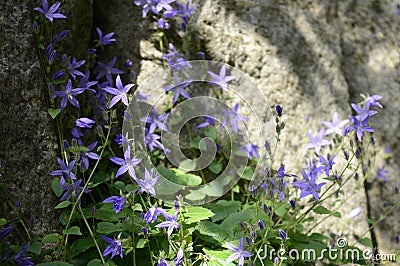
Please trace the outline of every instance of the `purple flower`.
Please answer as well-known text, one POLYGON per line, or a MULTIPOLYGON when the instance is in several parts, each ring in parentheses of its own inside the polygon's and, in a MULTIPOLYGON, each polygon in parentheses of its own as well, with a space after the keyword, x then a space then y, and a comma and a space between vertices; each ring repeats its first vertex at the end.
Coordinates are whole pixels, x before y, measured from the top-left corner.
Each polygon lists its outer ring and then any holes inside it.
POLYGON ((138 191, 138 193, 142 193, 142 192, 146 191, 150 194, 155 196, 156 194, 154 187, 158 180, 160 176, 155 176, 155 178, 151 178, 154 174, 154 169, 151 169, 150 172, 145 168, 145 179, 143 180, 139 179, 135 179, 135 181, 139 184, 140 188, 138 191))
POLYGON ((265 227, 263 221, 261 220, 259 220, 257 224, 260 230, 264 230, 265 227))
POLYGON ((377 171, 376 178, 379 179, 384 179, 382 180, 387 181, 387 175, 390 174, 390 171, 385 169, 386 165, 382 165, 384 166, 378 168, 377 171))
POLYGON ((52 22, 54 18, 58 18, 62 19, 67 17, 59 13, 60 4, 62 3, 58 2, 57 2, 53 4, 49 9, 48 6, 48 1, 46 0, 42 0, 42 8, 37 7, 33 9, 37 11, 38 11, 44 15, 48 20, 52 22))
POLYGON ((151 94, 147 94, 140 92, 139 92, 138 96, 138 100, 144 101, 148 100, 148 99, 150 95, 151 94))
POLYGON ((215 119, 213 117, 209 116, 205 116, 206 121, 198 125, 197 128, 202 128, 207 126, 214 125, 215 123, 215 119))
POLYGON ((296 205, 296 201, 292 199, 292 200, 289 201, 292 208, 293 209, 295 209, 296 205))
POLYGON ((277 172, 277 176, 280 178, 282 178, 286 176, 293 176, 288 174, 285 172, 285 166, 282 164, 278 170, 277 172))
POLYGON ((100 159, 100 156, 92 151, 97 145, 97 141, 90 144, 90 145, 86 147, 82 146, 80 147, 81 149, 80 155, 81 159, 80 164, 82 169, 89 169, 89 158, 93 160, 97 160, 100 159))
POLYGON ((238 103, 232 108, 231 112, 230 110, 223 110, 224 115, 225 117, 225 121, 221 125, 226 126, 229 122, 234 132, 237 133, 238 130, 237 123, 238 120, 242 121, 246 121, 247 119, 248 118, 244 116, 237 113, 238 111, 239 105, 238 103))
POLYGON ((121 70, 113 67, 115 65, 116 61, 116 57, 115 57, 107 64, 105 64, 99 61, 98 64, 98 65, 101 70, 96 77, 96 80, 98 80, 105 75, 107 80, 111 85, 112 81, 112 74, 121 74, 125 73, 121 70))
POLYGON ((113 95, 115 95, 112 99, 110 103, 110 108, 111 108, 117 103, 121 100, 124 104, 126 106, 130 105, 129 104, 128 101, 127 94, 129 91, 134 85, 135 84, 128 84, 124 86, 123 86, 120 76, 118 75, 116 79, 116 85, 117 89, 109 87, 104 88, 104 92, 105 91, 113 95))
POLYGON ((95 121, 91 119, 83 117, 84 118, 80 118, 76 120, 76 126, 80 128, 92 128, 95 123, 95 121))
POLYGON ((162 18, 160 18, 157 22, 158 28, 163 29, 169 29, 169 23, 165 20, 162 18))
POLYGON ((176 1, 174 0, 134 0, 135 5, 139 6, 143 6, 142 14, 143 18, 145 18, 150 10, 155 14, 160 14, 158 13, 162 11, 162 9, 169 10, 173 8, 169 5, 174 2, 176 1))
POLYGON ((276 184, 274 179, 270 178, 270 182, 273 186, 275 189, 271 192, 269 193, 273 193, 270 195, 277 194, 275 195, 279 194, 279 198, 281 202, 283 202, 285 198, 285 194, 284 192, 287 185, 288 181, 283 181, 283 178, 278 178, 278 185, 276 184))
POLYGON ((239 243, 238 247, 237 247, 230 243, 229 242, 225 242, 225 243, 229 249, 233 251, 234 253, 229 256, 226 260, 227 263, 231 262, 237 259, 238 260, 238 264, 239 266, 243 266, 244 264, 244 260, 247 256, 248 258, 252 256, 253 256, 253 254, 245 250, 244 249, 244 241, 243 237, 241 237, 239 243))
POLYGON ((375 106, 379 106, 377 107, 383 108, 383 107, 379 102, 383 97, 380 95, 373 95, 369 97, 365 100, 371 104, 369 105, 375 106))
POLYGON ((117 144, 121 145, 127 143, 127 139, 121 134, 118 134, 115 138, 115 140, 114 140, 117 144))
POLYGON ((73 89, 72 86, 72 82, 69 78, 68 80, 66 88, 65 86, 65 91, 55 91, 53 97, 61 97, 61 110, 64 110, 67 104, 67 102, 70 102, 74 107, 79 108, 80 106, 78 100, 74 97, 84 92, 84 89, 79 88, 73 89))
POLYGON ((151 153, 154 149, 154 148, 158 148, 164 150, 164 147, 160 141, 159 142, 160 137, 159 135, 152 133, 155 131, 150 131, 149 129, 145 128, 145 133, 144 140, 145 146, 146 144, 149 149, 151 153))
POLYGON ((76 179, 76 177, 73 171, 76 161, 77 160, 72 160, 68 165, 68 166, 59 158, 57 158, 57 160, 61 168, 61 170, 56 170, 51 172, 50 175, 55 176, 61 176, 66 179, 70 178, 72 179, 76 179))
POLYGON ((279 117, 283 116, 282 115, 282 111, 283 112, 282 108, 279 104, 277 105, 276 105, 275 109, 278 116, 279 117))
POLYGON ((358 105, 353 103, 351 105, 353 109, 357 112, 357 114, 356 118, 360 120, 364 120, 369 117, 378 113, 378 112, 373 110, 369 110, 370 105, 371 103, 370 101, 366 101, 364 108, 362 108, 358 105))
POLYGON ((213 81, 209 81, 209 83, 215 84, 219 86, 224 90, 227 91, 228 89, 228 82, 229 82, 236 78, 235 76, 226 76, 226 65, 224 65, 220 68, 219 75, 216 74, 210 71, 206 72, 213 78, 213 81))
POLYGON ((141 121, 150 124, 149 129, 150 131, 154 131, 157 127, 164 131, 168 131, 168 129, 166 125, 161 121, 163 121, 167 118, 168 114, 169 113, 165 113, 159 116, 157 113, 157 109, 153 108, 151 114, 152 115, 141 119, 141 121))
POLYGON ((9 226, 5 228, 5 229, 0 232, 0 240, 4 239, 8 234, 12 231, 13 227, 14 226, 10 225, 9 226))
MULTIPOLYGON (((196 7, 197 6, 190 7, 190 0, 188 0, 185 6, 183 3, 177 2, 177 4, 179 7, 178 15, 179 14, 180 14, 182 18, 183 22, 182 24, 182 28, 185 32, 186 28, 186 26, 191 15, 191 14, 196 7)), ((168 12, 167 10, 166 12, 168 12)))
POLYGON ((162 258, 160 258, 157 263, 157 266, 170 266, 170 265, 167 261, 162 258))
POLYGON ((247 156, 250 160, 254 157, 253 156, 257 158, 261 158, 260 157, 257 150, 258 150, 259 147, 256 145, 249 143, 242 147, 242 149, 240 151, 246 152, 247 156))
POLYGON ((53 80, 57 80, 64 76, 65 75, 65 71, 63 70, 58 71, 57 73, 53 74, 51 79, 53 80))
POLYGON ((84 60, 77 61, 75 57, 74 56, 71 62, 68 62, 68 68, 69 74, 74 78, 72 79, 76 79, 76 75, 81 76, 85 76, 81 71, 75 70, 85 64, 86 61, 84 60))
POLYGON ((22 248, 13 258, 16 263, 21 266, 27 266, 34 265, 34 264, 31 260, 30 262, 31 257, 24 256, 24 252, 25 253, 27 249, 30 244, 30 242, 27 243, 27 244, 22 247, 22 248))
POLYGON ((116 157, 109 158, 112 162, 121 166, 117 171, 115 178, 117 178, 128 171, 129 175, 133 178, 136 179, 134 168, 136 166, 141 162, 141 159, 139 159, 135 158, 131 159, 130 154, 130 147, 128 146, 124 154, 124 159, 116 157))
POLYGON ((329 135, 334 133, 340 136, 344 135, 343 134, 343 129, 342 129, 349 121, 350 120, 346 119, 340 122, 337 112, 333 113, 332 122, 322 121, 322 124, 326 126, 327 128, 326 132, 325 130, 325 135, 329 135))
POLYGON ((348 217, 351 218, 355 218, 360 215, 362 211, 362 207, 356 207, 358 208, 354 208, 349 214, 348 217))
POLYGON ((324 130, 325 129, 321 128, 317 136, 314 137, 314 136, 309 133, 307 133, 308 136, 311 141, 312 142, 305 145, 304 144, 304 148, 308 149, 310 148, 314 148, 316 153, 319 154, 320 152, 321 147, 331 144, 332 143, 328 140, 323 139, 324 134, 324 130))
POLYGON ((49 58, 49 64, 51 64, 55 58, 56 54, 56 50, 54 50, 50 53, 49 58))
POLYGON ((184 257, 184 251, 181 249, 180 249, 177 254, 176 259, 175 257, 174 262, 175 266, 178 266, 182 264, 184 257))
MULTIPOLYGON (((186 61, 182 56, 182 55, 175 51, 175 49, 172 43, 169 43, 169 45, 170 53, 166 54, 162 56, 162 59, 167 60, 168 63, 171 69, 172 70, 177 71, 181 71, 186 68, 190 68, 192 67, 191 64, 186 61)), ((179 82, 175 82, 176 85, 179 82)))
POLYGON ((173 103, 175 103, 178 99, 180 95, 187 99, 189 99, 191 98, 189 94, 185 89, 187 87, 192 83, 192 80, 187 80, 180 82, 178 77, 174 72, 174 85, 169 86, 165 88, 165 91, 168 92, 172 91, 174 93, 173 98, 173 103))
POLYGON ((99 36, 99 40, 100 44, 104 45, 104 46, 116 41, 116 40, 111 37, 114 35, 114 32, 111 32, 103 36, 102 30, 97 27, 96 30, 99 36))
POLYGON ((61 39, 65 38, 68 33, 68 30, 64 30, 60 33, 59 38, 61 38, 61 39))
POLYGON ((346 135, 351 131, 355 131, 359 142, 362 142, 362 136, 363 132, 374 132, 374 129, 368 127, 368 121, 369 117, 367 117, 363 120, 362 121, 357 118, 358 117, 352 116, 351 115, 353 125, 351 126, 346 127, 344 131, 344 135, 346 135))
POLYGON ((157 228, 169 228, 167 229, 168 239, 172 233, 173 230, 181 228, 181 224, 180 226, 177 222, 178 212, 179 214, 178 210, 172 217, 169 215, 168 214, 164 215, 167 220, 166 222, 163 222, 155 226, 157 228))
POLYGON ((110 244, 104 251, 102 255, 105 257, 106 256, 111 253, 111 259, 116 255, 118 255, 119 254, 122 259, 123 257, 122 244, 120 240, 115 240, 105 236, 101 236, 101 238, 105 241, 110 244))
POLYGON ((105 203, 112 203, 114 204, 113 209, 114 211, 115 209, 116 213, 120 212, 124 207, 125 201, 124 196, 112 196, 107 198, 102 202, 105 203))
POLYGON ((72 129, 71 130, 71 134, 73 138, 79 141, 80 141, 80 137, 84 136, 83 135, 82 131, 78 128, 74 128, 72 129))
POLYGON ((151 223, 155 222, 159 214, 161 214, 165 217, 168 216, 167 212, 163 209, 159 207, 152 207, 143 215, 143 219, 146 223, 147 224, 151 222, 151 223))
POLYGON ((303 178, 306 180, 302 181, 304 180, 294 182, 293 185, 297 187, 301 190, 300 199, 305 197, 309 195, 313 195, 314 198, 318 201, 320 201, 320 199, 317 192, 320 188, 326 184, 325 182, 318 184, 316 184, 316 180, 318 176, 318 171, 315 169, 308 168, 307 172, 305 168, 303 168, 302 171, 303 178))
POLYGON ((328 158, 330 159, 327 159, 321 155, 319 155, 319 157, 321 165, 319 168, 320 171, 325 171, 325 173, 327 177, 329 176, 329 172, 332 168, 333 164, 335 164, 333 160, 335 159, 336 155, 329 158, 329 155, 328 158))
POLYGON ((287 235, 285 231, 280 229, 279 230, 279 234, 283 241, 284 240, 285 241, 287 237, 287 235))
POLYGON ((90 87, 95 85, 99 82, 97 81, 89 81, 90 75, 90 71, 89 71, 84 75, 85 76, 81 78, 79 82, 79 88, 76 89, 80 89, 87 90, 94 92, 95 93, 96 91, 92 89, 90 89, 90 87))
MULTIPOLYGON (((67 184, 63 176, 60 181, 60 185, 63 190, 67 190, 66 191, 62 197, 61 196, 60 201, 63 201, 68 199, 74 191, 74 197, 76 201, 81 193, 82 193, 83 189, 80 185, 82 181, 82 179, 80 179, 74 183, 72 184, 67 184)), ((87 188, 84 192, 84 193, 88 193, 92 191, 88 189, 87 188)), ((80 198, 78 203, 80 204, 80 198)))

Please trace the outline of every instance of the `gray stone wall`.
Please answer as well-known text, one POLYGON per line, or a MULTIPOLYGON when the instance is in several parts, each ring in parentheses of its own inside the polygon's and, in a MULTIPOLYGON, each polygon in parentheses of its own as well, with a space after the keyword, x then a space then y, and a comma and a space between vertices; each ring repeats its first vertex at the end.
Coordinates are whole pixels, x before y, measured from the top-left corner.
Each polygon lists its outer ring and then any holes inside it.
MULTIPOLYGON (((316 132, 320 125, 319 120, 330 120, 333 111, 337 111, 342 118, 351 112, 350 103, 360 101, 359 93, 380 94, 385 98, 381 101, 385 107, 371 122, 377 130, 376 141, 381 150, 390 145, 394 156, 400 153, 400 107, 399 103, 400 94, 399 77, 397 76, 399 19, 395 15, 395 2, 388 0, 349 1, 235 0, 195 0, 196 12, 192 20, 193 28, 201 39, 207 58, 231 64, 250 76, 268 97, 271 105, 279 103, 285 108, 287 126, 283 140, 285 151, 278 154, 278 162, 285 162, 289 171, 294 170, 296 165, 303 163, 295 161, 295 157, 302 154, 301 146, 308 142, 305 133, 309 131, 316 132)), ((48 172, 56 167, 57 142, 54 125, 47 113, 46 90, 37 56, 32 29, 32 13, 30 3, 5 1, 0 12, 0 103, 1 138, 0 153, 2 180, 11 183, 10 191, 14 199, 20 199, 28 214, 36 218, 38 231, 47 231, 58 223, 53 209, 54 201, 49 184, 50 180, 48 172)), ((61 23, 72 26, 68 51, 79 57, 88 47, 92 25, 100 26, 104 32, 114 31, 116 40, 112 53, 133 60, 138 86, 156 71, 163 69, 159 44, 150 40, 153 24, 149 18, 142 20, 140 8, 135 6, 131 0, 76 1, 63 2, 63 10, 69 19, 61 23)), ((400 186, 399 176, 400 170, 397 157, 385 161, 392 172, 386 183, 373 181, 370 185, 370 215, 377 218, 385 211, 384 200, 389 205, 394 203, 393 187, 400 186)), ((393 250, 393 234, 400 233, 398 209, 374 228, 381 249, 388 251, 393 250)), ((358 220, 336 220, 326 223, 325 227, 353 238, 360 234, 368 228, 366 211, 358 220)), ((366 190, 360 190, 345 207, 344 213, 360 205, 367 211, 366 190)), ((376 166, 385 164, 381 151, 376 166)), ((354 184, 348 187, 347 193, 351 193, 354 184)), ((174 31, 172 35, 176 37, 182 32, 174 31)))

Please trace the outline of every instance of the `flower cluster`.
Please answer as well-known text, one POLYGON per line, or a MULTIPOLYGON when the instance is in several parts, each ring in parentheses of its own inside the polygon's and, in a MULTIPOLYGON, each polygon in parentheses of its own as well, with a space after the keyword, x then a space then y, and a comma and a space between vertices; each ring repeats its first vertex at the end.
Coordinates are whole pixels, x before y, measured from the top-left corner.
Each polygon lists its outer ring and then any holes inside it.
MULTIPOLYGON (((59 45, 68 34, 66 29, 54 37, 46 35, 45 27, 59 19, 67 18, 61 13, 61 2, 49 4, 47 0, 42 0, 40 6, 35 8, 35 27, 42 66, 46 73, 50 103, 49 114, 56 120, 60 143, 60 155, 57 169, 51 171, 53 189, 60 201, 55 208, 61 210, 60 220, 64 228, 61 233, 48 234, 41 240, 30 236, 30 226, 25 226, 27 239, 19 249, 6 242, 19 227, 12 223, 4 223, 1 218, 0 245, 0 261, 5 264, 32 265, 39 255, 37 249, 44 243, 52 243, 56 248, 56 262, 81 260, 92 264, 111 260, 122 265, 138 262, 142 265, 184 265, 197 264, 220 265, 234 262, 241 266, 263 263, 260 253, 264 247, 285 251, 289 248, 304 248, 305 244, 324 245, 332 239, 318 234, 310 234, 303 229, 307 220, 319 225, 309 213, 341 217, 340 213, 329 210, 321 204, 329 197, 340 197, 340 192, 348 180, 371 171, 374 152, 368 153, 374 146, 373 129, 370 124, 371 118, 377 114, 376 107, 383 108, 380 95, 365 96, 363 102, 350 104, 354 114, 343 120, 334 111, 331 121, 324 121, 316 133, 308 132, 309 143, 302 146, 308 154, 304 165, 296 169, 277 161, 275 156, 285 125, 286 114, 279 104, 274 107, 275 137, 276 143, 265 142, 265 150, 255 142, 243 139, 242 128, 246 128, 251 119, 240 112, 247 107, 229 97, 241 77, 223 65, 213 69, 203 69, 202 75, 207 79, 207 86, 217 99, 226 103, 219 115, 199 117, 181 133, 189 139, 189 144, 181 149, 185 156, 195 158, 205 150, 201 146, 201 136, 211 138, 216 144, 216 156, 207 168, 185 167, 176 168, 168 156, 175 150, 161 136, 172 132, 179 117, 171 110, 196 95, 196 81, 185 74, 187 70, 193 70, 194 62, 188 60, 195 54, 204 59, 204 53, 190 46, 194 36, 189 23, 195 9, 189 1, 182 3, 176 0, 136 0, 132 2, 142 10, 142 17, 154 19, 156 34, 163 54, 161 58, 169 68, 169 78, 163 88, 167 100, 162 108, 150 107, 146 115, 135 117, 126 108, 136 99, 141 104, 148 104, 148 95, 142 93, 132 96, 136 88, 133 83, 126 82, 132 62, 119 56, 106 57, 105 48, 118 42, 114 32, 106 33, 96 26, 97 39, 84 58, 63 54, 59 45), (221 190, 231 184, 217 178, 220 174, 238 178, 227 196, 201 206, 191 206, 185 203, 197 197, 202 200, 219 194, 221 190), (157 199, 162 193, 179 194, 170 183, 182 184, 183 190, 192 192, 185 196, 177 196, 173 202, 157 199), (181 27, 175 36, 184 36, 181 47, 172 43, 169 35, 178 20, 181 27), (122 131, 122 123, 132 122, 135 118, 142 126, 131 135, 122 131), (226 140, 219 130, 224 128, 239 146, 230 150, 232 142, 226 140), (220 187, 213 187, 206 182, 213 181, 222 183, 220 187), (340 162, 343 157, 348 164, 342 169, 340 162), (135 145, 143 145, 144 157, 135 145), (230 164, 234 165, 228 172, 223 168, 230 164), (230 160, 230 156, 239 156, 240 160, 230 160), (267 165, 258 171, 258 164, 267 165)), ((390 173, 387 163, 376 169, 376 180, 386 181, 390 173)), ((347 219, 356 219, 363 211, 359 206, 347 215, 347 219)), ((282 262, 277 256, 273 261, 277 264, 282 262)), ((350 261, 334 261, 343 264, 350 261)))

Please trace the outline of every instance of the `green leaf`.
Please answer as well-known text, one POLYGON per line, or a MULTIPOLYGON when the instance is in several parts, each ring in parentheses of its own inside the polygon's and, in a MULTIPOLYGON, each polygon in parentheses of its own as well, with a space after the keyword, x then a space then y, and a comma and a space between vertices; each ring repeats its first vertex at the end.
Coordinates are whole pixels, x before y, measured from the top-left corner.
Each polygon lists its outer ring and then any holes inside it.
POLYGON ((43 237, 41 241, 42 244, 47 243, 54 243, 58 241, 61 237, 58 233, 51 233, 53 234, 48 234, 43 237))
POLYGON ((323 206, 317 206, 317 207, 313 209, 313 213, 314 212, 318 214, 329 214, 332 212, 323 206))
POLYGON ((233 201, 219 200, 218 202, 214 203, 207 204, 205 207, 209 209, 215 214, 211 219, 214 222, 225 219, 227 216, 238 211, 240 209, 241 203, 238 201, 233 201))
POLYGON ((41 251, 42 245, 40 242, 34 242, 32 243, 28 246, 27 251, 29 251, 35 254, 40 255, 41 251))
POLYGON ((247 180, 251 181, 254 175, 254 171, 253 167, 251 167, 247 166, 244 171, 241 177, 242 178, 246 180, 247 180))
POLYGON ((249 208, 243 210, 242 211, 230 214, 222 223, 222 226, 227 228, 228 229, 229 227, 229 231, 232 232, 237 230, 240 222, 246 222, 254 218, 254 210, 249 208))
POLYGON ((218 224, 208 221, 201 221, 196 225, 195 229, 199 231, 200 234, 211 237, 213 239, 222 244, 227 237, 228 236, 228 232, 224 231, 224 227, 218 224))
POLYGON ((184 172, 188 172, 192 171, 196 169, 196 161, 188 159, 183 161, 182 161, 179 166, 179 169, 184 172))
MULTIPOLYGON (((177 185, 190 186, 196 186, 201 184, 203 180, 199 176, 187 173, 175 168, 171 169, 169 169, 163 166, 157 166, 156 168, 160 175, 161 175, 166 179, 177 185)), ((172 193, 172 191, 171 190, 168 194, 172 193)), ((162 187, 165 188, 166 190, 166 187, 162 187)))
POLYGON ((332 211, 331 216, 339 218, 342 218, 342 216, 340 212, 333 212, 332 211))
POLYGON ((114 185, 116 189, 123 191, 125 191, 125 183, 121 181, 119 181, 119 180, 115 182, 114 185))
POLYGON ((214 127, 213 127, 206 129, 204 132, 205 136, 212 138, 215 141, 217 141, 218 137, 218 132, 216 128, 214 127))
POLYGON ((291 205, 289 203, 285 202, 285 203, 280 206, 280 207, 275 210, 275 213, 280 217, 284 216, 289 210, 291 207, 291 205))
POLYGON ((121 223, 115 224, 108 222, 99 222, 96 231, 101 234, 109 234, 115 232, 121 231, 122 229, 121 223))
POLYGON ((55 205, 55 209, 60 209, 68 207, 71 203, 69 200, 64 201, 60 202, 56 207, 55 205))
POLYGON ((55 119, 57 116, 61 111, 61 109, 56 109, 50 108, 49 107, 48 112, 52 118, 53 119, 55 119))
POLYGON ((373 244, 371 239, 366 237, 364 238, 363 238, 357 241, 360 243, 365 246, 372 248, 373 248, 373 244))
POLYGON ((208 167, 209 170, 215 174, 217 174, 221 172, 222 168, 222 164, 219 162, 215 162, 211 163, 208 167))
POLYGON ((70 258, 73 258, 92 247, 95 246, 95 245, 92 238, 81 238, 77 240, 71 245, 71 247, 69 253, 70 258))
MULTIPOLYGON (((313 240, 320 241, 322 242, 323 241, 329 238, 326 235, 318 233, 312 233, 312 234, 309 238, 313 240)), ((308 237, 306 236, 305 236, 306 239, 308 237)), ((304 240, 304 236, 303 238, 304 240)))
POLYGON ((58 178, 54 178, 51 183, 51 186, 53 190, 57 197, 60 197, 62 194, 64 190, 61 188, 60 183, 60 179, 58 178))
POLYGON ((199 200, 201 200, 205 198, 206 194, 202 192, 204 191, 203 190, 201 187, 200 189, 194 190, 190 190, 190 193, 185 196, 186 199, 194 201, 199 200))
POLYGON ((104 221, 108 221, 110 222, 117 221, 121 218, 125 216, 126 216, 126 208, 123 210, 117 213, 106 204, 99 208, 97 209, 94 217, 97 219, 104 221))
POLYGON ((94 259, 90 261, 87 265, 88 266, 110 266, 110 264, 108 263, 102 264, 101 260, 99 259, 94 259))
POLYGON ((189 224, 197 222, 203 220, 205 220, 214 215, 214 213, 208 209, 198 206, 190 206, 186 207, 187 212, 183 214, 184 218, 185 218, 184 222, 187 224, 189 224))
POLYGON ((2 226, 6 224, 7 222, 8 221, 4 218, 0 218, 0 226, 2 226))
POLYGON ((82 235, 81 231, 80 233, 80 228, 78 226, 74 226, 66 230, 63 230, 63 234, 66 235, 82 235))
POLYGON ((105 183, 109 181, 111 176, 106 172, 100 171, 102 172, 100 172, 93 176, 94 177, 90 180, 95 184, 100 183, 105 183))
POLYGON ((230 250, 216 251, 204 249, 203 250, 209 258, 208 262, 207 260, 207 265, 210 266, 231 266, 235 265, 235 264, 231 262, 229 263, 226 262, 226 260, 232 253, 230 250))
POLYGON ((202 178, 197 175, 186 173, 178 169, 172 169, 173 172, 175 172, 175 174, 181 184, 188 186, 197 186, 201 184, 202 182, 202 178))

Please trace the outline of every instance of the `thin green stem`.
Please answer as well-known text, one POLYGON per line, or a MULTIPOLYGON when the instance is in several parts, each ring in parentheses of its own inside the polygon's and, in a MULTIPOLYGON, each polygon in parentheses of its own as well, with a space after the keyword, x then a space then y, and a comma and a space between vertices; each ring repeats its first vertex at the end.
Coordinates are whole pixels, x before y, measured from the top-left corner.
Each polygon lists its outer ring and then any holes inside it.
POLYGON ((78 203, 78 209, 80 212, 82 216, 86 226, 92 238, 98 252, 103 265, 105 262, 103 256, 96 239, 95 240, 95 236, 90 226, 87 221, 80 205, 78 203))

